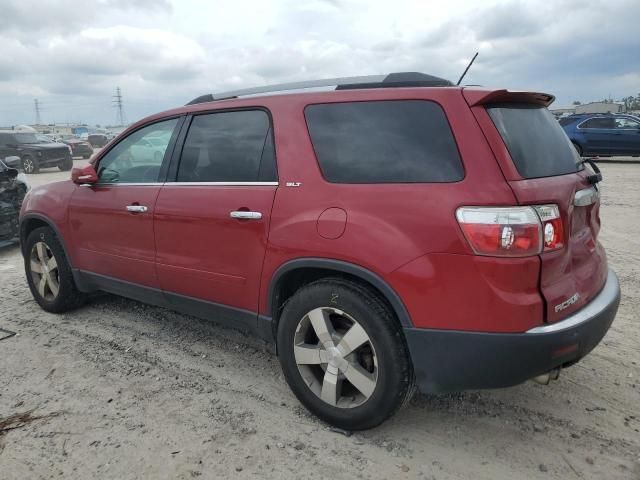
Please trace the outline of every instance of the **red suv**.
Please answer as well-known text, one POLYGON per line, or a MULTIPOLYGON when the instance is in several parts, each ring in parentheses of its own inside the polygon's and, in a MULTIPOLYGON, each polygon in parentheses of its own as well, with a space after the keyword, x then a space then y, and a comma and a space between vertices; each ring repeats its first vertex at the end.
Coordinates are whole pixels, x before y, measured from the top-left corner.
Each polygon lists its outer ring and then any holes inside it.
POLYGON ((564 132, 546 108, 554 98, 548 94, 453 86, 450 82, 424 74, 406 73, 284 85, 199 97, 186 106, 140 120, 99 153, 91 166, 72 171, 72 179, 33 189, 25 199, 21 215, 21 239, 28 283, 37 302, 48 312, 63 312, 80 305, 86 293, 102 290, 234 326, 274 343, 287 381, 300 402, 328 423, 347 429, 372 428, 393 414, 418 386, 425 394, 511 386, 535 377, 547 379, 589 353, 605 335, 617 311, 620 287, 597 238, 600 229, 598 175, 582 164, 564 132))

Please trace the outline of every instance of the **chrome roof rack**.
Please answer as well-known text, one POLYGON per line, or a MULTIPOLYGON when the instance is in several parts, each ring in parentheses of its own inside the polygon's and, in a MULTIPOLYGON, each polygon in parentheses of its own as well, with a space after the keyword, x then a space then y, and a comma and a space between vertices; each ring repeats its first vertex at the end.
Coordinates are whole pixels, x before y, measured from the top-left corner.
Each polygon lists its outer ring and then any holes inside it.
POLYGON ((235 98, 264 95, 274 93, 289 93, 314 89, 337 90, 375 88, 414 87, 437 87, 454 86, 449 80, 417 72, 400 72, 386 75, 374 75, 337 78, 278 84, 203 95, 186 104, 189 105, 235 98))

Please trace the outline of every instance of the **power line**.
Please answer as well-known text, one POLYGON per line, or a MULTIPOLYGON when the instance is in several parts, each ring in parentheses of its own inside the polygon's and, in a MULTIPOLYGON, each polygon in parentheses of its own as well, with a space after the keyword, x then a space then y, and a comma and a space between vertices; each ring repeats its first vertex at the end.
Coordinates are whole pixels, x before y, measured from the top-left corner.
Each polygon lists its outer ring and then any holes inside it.
POLYGON ((40 103, 38 99, 34 99, 34 103, 36 119, 36 125, 40 125, 41 123, 40 107, 40 103))
POLYGON ((113 102, 117 109, 118 109, 118 113, 119 125, 124 125, 123 104, 122 96, 120 87, 116 87, 116 94, 112 97, 114 98, 113 102))

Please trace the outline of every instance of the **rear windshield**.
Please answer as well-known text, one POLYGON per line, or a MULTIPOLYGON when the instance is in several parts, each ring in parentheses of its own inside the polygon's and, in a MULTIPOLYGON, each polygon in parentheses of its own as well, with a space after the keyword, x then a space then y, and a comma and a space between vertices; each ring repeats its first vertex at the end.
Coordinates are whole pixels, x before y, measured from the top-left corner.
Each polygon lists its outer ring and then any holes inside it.
POLYGON ((576 172, 581 169, 580 158, 564 131, 552 115, 545 107, 528 104, 503 104, 489 106, 487 110, 506 145, 518 171, 523 178, 535 178, 562 175, 576 172))
POLYGON ((454 182, 464 178, 464 172, 452 131, 441 107, 434 102, 418 100, 397 101, 374 101, 310 105, 305 110, 306 121, 319 164, 325 179, 334 183, 405 183, 454 182))

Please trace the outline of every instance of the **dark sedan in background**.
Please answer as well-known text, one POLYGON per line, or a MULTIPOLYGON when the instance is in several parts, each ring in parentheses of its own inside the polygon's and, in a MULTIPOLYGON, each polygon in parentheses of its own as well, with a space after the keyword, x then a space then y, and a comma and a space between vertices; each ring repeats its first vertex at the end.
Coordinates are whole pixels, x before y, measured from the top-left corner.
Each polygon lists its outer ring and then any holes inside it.
POLYGON ((560 124, 578 152, 582 156, 640 156, 640 119, 632 115, 620 114, 580 114, 567 116, 559 120, 560 124))
POLYGON ((89 142, 75 137, 69 138, 64 138, 60 141, 70 147, 72 157, 81 157, 85 159, 90 158, 93 153, 93 149, 89 142))

